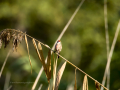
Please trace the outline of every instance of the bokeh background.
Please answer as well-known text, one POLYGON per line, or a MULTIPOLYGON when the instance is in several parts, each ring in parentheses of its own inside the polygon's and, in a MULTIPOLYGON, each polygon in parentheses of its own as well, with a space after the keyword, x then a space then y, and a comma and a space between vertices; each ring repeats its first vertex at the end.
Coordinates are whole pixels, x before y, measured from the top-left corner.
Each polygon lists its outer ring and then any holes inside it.
MULTIPOLYGON (((100 82, 102 82, 103 77, 105 68, 107 61, 107 55, 106 46, 104 18, 104 0, 85 0, 85 1, 75 17, 72 22, 63 36, 61 40, 62 41, 63 49, 61 55, 77 66, 81 69, 100 82)), ((8 28, 20 30, 24 32, 46 44, 52 47, 55 41, 74 12, 78 6, 81 0, 0 0, 0 30, 8 28)), ((2 77, 0 79, 0 90, 3 90, 7 73, 10 73, 10 81, 9 85, 13 85, 12 86, 11 90, 30 90, 41 68, 41 63, 39 60, 30 38, 28 40, 30 51, 32 66, 33 73, 31 74, 29 61, 27 53, 27 49, 24 40, 20 45, 17 51, 12 53, 9 58, 3 71, 2 77), (32 82, 30 83, 13 83, 15 82, 32 82)), ((118 90, 120 87, 120 35, 119 35, 116 43, 114 52, 112 57, 110 69, 110 90, 118 90)), ((112 43, 117 26, 120 16, 120 0, 108 0, 108 29, 109 32, 110 48, 112 43)), ((74 69, 71 65, 67 64, 58 90, 69 90, 74 87, 74 69)), ((48 86, 47 79, 44 72, 43 72, 35 90, 38 90, 40 84, 43 84, 42 90, 46 90, 48 86)), ((0 68, 1 68, 5 59, 10 48, 10 44, 5 50, 3 46, 0 50, 0 68)), ((82 90, 82 85, 84 74, 78 71, 77 72, 77 82, 78 90, 82 90)), ((94 81, 88 78, 88 82, 89 90, 95 90, 94 81)), ((48 56, 47 55, 48 49, 43 46, 44 57, 48 56)), ((59 59, 58 64, 58 69, 65 60, 59 59)), ((12 46, 12 41, 11 44, 12 46)), ((52 83, 52 78, 51 81, 52 83)))

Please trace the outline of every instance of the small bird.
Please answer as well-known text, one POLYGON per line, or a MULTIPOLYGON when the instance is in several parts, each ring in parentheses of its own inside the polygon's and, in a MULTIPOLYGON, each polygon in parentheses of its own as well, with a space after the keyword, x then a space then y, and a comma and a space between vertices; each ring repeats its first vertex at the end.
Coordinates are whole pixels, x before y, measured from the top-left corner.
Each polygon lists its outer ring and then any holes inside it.
MULTIPOLYGON (((55 49, 54 54, 56 51, 59 55, 62 49, 62 45, 60 40, 58 40, 55 46, 55 49)), ((59 56, 58 57, 59 59, 59 56)))

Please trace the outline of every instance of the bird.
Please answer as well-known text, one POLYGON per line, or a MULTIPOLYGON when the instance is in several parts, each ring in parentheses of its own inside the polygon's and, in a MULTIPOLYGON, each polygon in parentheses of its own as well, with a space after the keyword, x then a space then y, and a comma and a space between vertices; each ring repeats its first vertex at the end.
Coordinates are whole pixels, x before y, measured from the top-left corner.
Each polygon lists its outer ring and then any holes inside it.
MULTIPOLYGON (((62 49, 62 44, 60 40, 58 40, 55 45, 55 49, 54 53, 57 52, 59 54, 60 54, 60 53, 62 49)), ((58 56, 59 59, 59 55, 58 54, 58 56)))

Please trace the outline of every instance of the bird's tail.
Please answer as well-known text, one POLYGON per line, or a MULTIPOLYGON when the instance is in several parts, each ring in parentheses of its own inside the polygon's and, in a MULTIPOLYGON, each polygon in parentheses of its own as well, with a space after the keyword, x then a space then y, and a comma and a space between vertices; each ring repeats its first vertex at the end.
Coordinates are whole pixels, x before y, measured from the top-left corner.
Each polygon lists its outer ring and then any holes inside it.
MULTIPOLYGON (((57 55, 57 56, 59 60, 59 55, 57 55)), ((56 53, 56 51, 53 52, 56 53)), ((58 54, 60 54, 59 51, 58 54)))
POLYGON ((58 54, 58 58, 59 60, 59 56, 58 54))
MULTIPOLYGON (((58 54, 58 59, 59 59, 59 55, 58 54)), ((59 54, 61 53, 57 53, 59 54)))
POLYGON ((56 51, 55 49, 54 54, 56 51))

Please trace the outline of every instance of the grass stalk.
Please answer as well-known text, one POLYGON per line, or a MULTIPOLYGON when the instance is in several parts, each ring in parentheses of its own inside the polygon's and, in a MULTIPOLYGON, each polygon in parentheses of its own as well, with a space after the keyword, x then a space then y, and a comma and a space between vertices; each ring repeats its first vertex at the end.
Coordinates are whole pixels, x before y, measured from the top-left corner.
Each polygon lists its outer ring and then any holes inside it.
MULTIPOLYGON (((107 78, 105 77, 107 74, 110 67, 110 64, 113 52, 116 42, 118 35, 120 27, 120 19, 115 33, 115 34, 111 48, 111 50, 110 50, 107 62, 104 74, 103 79, 107 78)), ((102 87, 101 86, 101 88, 102 88, 102 87)))
POLYGON ((41 89, 43 85, 44 84, 41 84, 38 89, 38 90, 42 90, 41 89))
POLYGON ((6 63, 11 52, 11 50, 9 50, 9 51, 4 62, 0 72, 0 79, 2 74, 2 73, 6 63))
MULTIPOLYGON (((104 0, 104 14, 105 28, 106 39, 106 43, 107 55, 107 59, 108 61, 109 53, 109 37, 108 30, 108 26, 107 13, 107 0, 104 0)), ((110 78, 110 67, 107 74, 104 78, 103 76, 102 84, 105 85, 106 78, 107 76, 107 87, 109 90, 110 78)), ((101 87, 101 90, 103 90, 103 87, 101 87)))
POLYGON ((53 85, 52 90, 54 90, 55 86, 56 74, 57 70, 57 66, 58 56, 55 61, 54 59, 53 70, 53 85))
POLYGON ((5 82, 4 86, 4 90, 7 90, 9 87, 9 83, 11 75, 11 73, 9 72, 7 72, 5 82))

